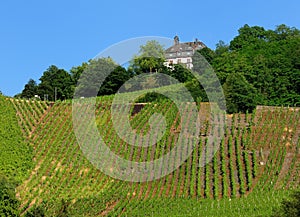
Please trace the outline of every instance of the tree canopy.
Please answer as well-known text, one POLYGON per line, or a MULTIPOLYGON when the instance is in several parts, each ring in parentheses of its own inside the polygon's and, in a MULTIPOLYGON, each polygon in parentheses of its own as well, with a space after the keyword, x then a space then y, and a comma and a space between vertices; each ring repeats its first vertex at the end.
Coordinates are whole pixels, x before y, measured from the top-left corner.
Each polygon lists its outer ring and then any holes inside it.
MULTIPOLYGON (((223 43, 217 45, 211 64, 216 72, 227 93, 227 104, 233 105, 233 96, 239 92, 238 86, 235 87, 228 85, 228 81, 233 81, 235 75, 237 81, 242 75, 244 84, 248 83, 249 91, 242 91, 241 100, 234 105, 238 111, 242 111, 249 106, 242 106, 242 104, 249 105, 249 101, 243 99, 250 99, 252 94, 254 98, 249 109, 258 104, 277 106, 294 106, 300 103, 300 93, 299 89, 300 77, 300 69, 299 65, 300 59, 300 34, 299 30, 284 25, 280 25, 274 30, 265 30, 263 27, 246 25, 239 29, 239 35, 234 38, 228 46, 223 43)), ((232 85, 236 84, 231 82, 232 85)))
POLYGON ((133 57, 132 61, 131 59, 130 69, 136 73, 134 74, 138 74, 150 72, 150 73, 154 72, 158 72, 159 70, 164 68, 164 63, 165 59, 164 54, 164 49, 163 47, 158 41, 154 40, 149 40, 145 45, 141 45, 140 47, 139 54, 133 57))

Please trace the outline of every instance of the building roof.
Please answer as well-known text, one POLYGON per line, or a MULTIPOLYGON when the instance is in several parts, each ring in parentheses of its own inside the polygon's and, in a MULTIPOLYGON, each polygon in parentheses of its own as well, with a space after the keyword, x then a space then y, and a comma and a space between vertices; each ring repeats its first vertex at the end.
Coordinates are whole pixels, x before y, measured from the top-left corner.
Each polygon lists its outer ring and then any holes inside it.
MULTIPOLYGON (((201 42, 197 39, 193 42, 189 42, 181 43, 179 42, 179 38, 180 37, 176 36, 174 38, 174 45, 165 50, 166 58, 170 58, 170 54, 175 53, 175 54, 182 53, 181 57, 184 56, 192 56, 195 50, 201 49, 207 46, 202 42, 201 42)), ((175 56, 177 56, 176 54, 175 56)))

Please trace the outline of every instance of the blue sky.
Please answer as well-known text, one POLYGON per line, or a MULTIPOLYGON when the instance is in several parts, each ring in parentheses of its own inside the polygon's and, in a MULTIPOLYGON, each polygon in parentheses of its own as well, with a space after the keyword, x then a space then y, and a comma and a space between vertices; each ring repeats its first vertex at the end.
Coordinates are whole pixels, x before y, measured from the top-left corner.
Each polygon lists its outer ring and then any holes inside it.
POLYGON ((217 0, 204 1, 198 0, 174 1, 154 0, 149 1, 127 0, 121 1, 111 0, 107 1, 95 0, 26 0, 1 1, 0 12, 0 61, 1 65, 0 72, 0 89, 5 95, 12 96, 22 91, 24 86, 30 78, 38 80, 46 69, 52 64, 67 70, 89 60, 106 48, 111 45, 130 38, 144 36, 158 36, 174 38, 175 33, 179 35, 181 41, 190 41, 196 38, 202 41, 209 47, 214 49, 220 39, 227 43, 238 34, 237 30, 245 24, 262 26, 268 29, 273 29, 278 25, 283 23, 289 26, 300 28, 300 17, 299 12, 300 0, 288 0, 284 1, 272 0, 229 0, 225 1, 217 0))

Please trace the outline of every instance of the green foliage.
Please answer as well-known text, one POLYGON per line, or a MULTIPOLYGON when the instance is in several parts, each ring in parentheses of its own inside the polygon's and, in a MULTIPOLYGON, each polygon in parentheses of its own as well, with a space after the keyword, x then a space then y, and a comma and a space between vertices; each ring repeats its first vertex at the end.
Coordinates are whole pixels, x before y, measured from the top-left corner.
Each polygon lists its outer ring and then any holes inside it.
POLYGON ((185 83, 185 86, 191 94, 194 100, 194 101, 199 102, 208 102, 208 98, 205 91, 197 79, 193 79, 185 83))
POLYGON ((88 67, 88 63, 82 63, 82 65, 76 67, 72 67, 70 71, 70 73, 73 83, 74 87, 76 85, 79 79, 82 74, 86 69, 88 67))
POLYGON ((284 199, 281 203, 280 208, 275 209, 274 214, 273 213, 272 217, 299 217, 300 215, 300 191, 298 190, 291 194, 290 198, 286 199, 284 199))
POLYGON ((180 64, 175 64, 173 68, 171 69, 165 70, 164 73, 171 76, 176 79, 181 83, 185 83, 192 80, 194 77, 190 71, 189 69, 188 69, 184 66, 180 64))
POLYGON ((72 79, 70 74, 63 69, 60 69, 53 65, 52 65, 45 71, 40 79, 41 83, 38 86, 38 95, 43 99, 45 95, 47 100, 54 101, 55 99, 60 100, 69 99, 71 98, 73 94, 72 89, 72 79))
POLYGON ((232 50, 240 50, 250 45, 252 46, 256 46, 264 42, 267 38, 267 33, 263 27, 256 26, 252 27, 251 27, 247 24, 238 30, 239 34, 239 35, 234 38, 230 43, 229 49, 232 50))
POLYGON ((10 100, 0 96, 0 118, 1 122, 0 127, 0 172, 11 178, 13 177, 17 182, 21 182, 27 174, 29 169, 32 167, 32 149, 22 136, 22 133, 17 121, 16 112, 10 100))
MULTIPOLYGON (((0 171, 11 177, 15 177, 18 183, 27 178, 17 190, 21 200, 21 213, 30 208, 25 216, 198 216, 246 216, 271 215, 272 207, 277 205, 287 191, 272 191, 278 184, 280 187, 295 186, 299 183, 298 159, 296 154, 292 161, 291 171, 285 178, 279 177, 287 151, 283 148, 288 140, 280 140, 284 136, 288 138, 287 131, 283 132, 282 128, 288 125, 288 121, 293 122, 292 134, 296 139, 299 126, 299 113, 294 112, 294 119, 288 119, 290 113, 283 112, 268 119, 263 114, 261 120, 254 114, 251 120, 242 121, 242 117, 232 118, 225 127, 226 134, 222 138, 220 152, 203 168, 199 167, 200 156, 205 156, 205 139, 216 131, 215 126, 205 122, 200 134, 196 136, 202 139, 195 146, 193 154, 174 172, 160 179, 145 183, 131 183, 112 179, 94 168, 81 152, 72 128, 72 109, 70 102, 56 103, 44 113, 45 109, 38 110, 31 107, 38 105, 19 101, 15 103, 18 115, 25 117, 20 122, 23 130, 33 137, 27 137, 34 147, 36 169, 28 176, 28 169, 32 167, 32 155, 30 146, 22 138, 13 107, 11 102, 0 95, 0 144, 0 171), (266 166, 261 166, 257 153, 260 146, 270 149, 272 144, 274 149, 260 151, 270 153, 264 161, 266 166), (212 196, 218 200, 201 199, 212 196)), ((300 81, 299 77, 300 63, 299 34, 298 30, 284 26, 279 27, 274 31, 267 31, 262 28, 245 26, 229 46, 222 42, 218 44, 215 52, 207 49, 201 51, 215 70, 223 86, 227 102, 228 111, 232 112, 252 110, 256 104, 277 105, 287 104, 292 105, 299 102, 300 81)), ((51 79, 57 84, 61 79, 71 83, 71 94, 75 84, 83 71, 87 69, 87 74, 78 81, 79 88, 78 97, 114 93, 124 81, 136 74, 147 72, 160 72, 170 75, 185 84, 195 99, 207 100, 206 95, 198 81, 187 69, 180 65, 175 65, 171 68, 164 67, 160 59, 148 59, 144 55, 132 69, 127 70, 117 65, 110 58, 102 58, 72 69, 68 76, 65 71, 52 66, 44 73, 40 91, 53 90, 51 79), (102 81, 102 88, 98 90, 102 81)), ((167 117, 167 130, 163 137, 152 147, 133 147, 120 139, 114 129, 110 111, 112 96, 98 97, 95 115, 98 129, 109 148, 121 157, 140 162, 157 159, 170 151, 174 146, 182 127, 181 117, 190 117, 188 113, 178 115, 178 108, 163 96, 156 93, 148 93, 138 100, 142 102, 155 102, 144 105, 139 112, 128 116, 135 132, 146 135, 150 128, 148 121, 152 114, 159 112, 167 117)), ((209 79, 210 68, 207 62, 195 61, 194 66, 208 82, 208 86, 214 81, 209 79)), ((4 179, 3 189, 10 189, 8 198, 13 208, 8 210, 15 210, 14 184, 4 179)), ((144 88, 160 85, 159 81, 153 79, 155 74, 148 73, 148 79, 142 84, 144 88)), ((295 199, 283 203, 287 208, 283 211, 295 213, 295 199)), ((200 120, 207 118, 204 104, 200 104, 201 111, 200 120)), ((175 85, 169 85, 165 91, 182 91, 175 85)), ((122 164, 110 169, 122 169, 122 164)))
POLYGON ((284 196, 284 192, 280 191, 281 192, 270 192, 259 195, 250 195, 246 197, 235 199, 224 199, 218 200, 206 199, 176 198, 171 199, 169 198, 156 198, 154 199, 150 198, 143 201, 137 200, 136 199, 132 200, 130 204, 131 206, 125 210, 122 216, 127 216, 138 217, 142 216, 161 217, 167 217, 171 216, 178 217, 192 217, 196 216, 217 217, 215 216, 221 217, 244 216, 250 217, 265 216, 269 216, 272 212, 272 207, 278 204, 280 199, 284 196))
POLYGON ((162 45, 158 42, 154 40, 150 40, 152 41, 148 41, 145 45, 141 45, 140 48, 139 53, 136 57, 135 55, 131 61, 130 68, 131 72, 132 70, 135 74, 148 73, 157 72, 166 69, 166 68, 163 63, 164 63, 164 50, 162 45))
POLYGON ((19 201, 16 199, 15 190, 16 185, 10 180, 4 176, 5 175, 0 174, 0 216, 3 217, 1 216, 5 217, 6 216, 15 217, 19 216, 19 212, 18 209, 19 205, 19 201))
POLYGON ((68 208, 70 203, 69 202, 64 200, 65 199, 61 199, 61 207, 57 215, 57 217, 68 217, 69 215, 69 213, 68 208))
POLYGON ((108 76, 104 81, 99 91, 98 95, 108 95, 115 94, 124 83, 132 77, 132 75, 129 71, 124 68, 120 66, 117 66, 108 76))
POLYGON ((229 45, 228 45, 223 41, 221 40, 216 44, 215 55, 220 56, 224 53, 225 53, 229 51, 229 45))
MULTIPOLYGON (((196 52, 193 58, 193 69, 201 74, 201 80, 208 80, 207 86, 215 87, 214 82, 210 83, 208 71, 214 70, 218 77, 221 84, 226 88, 229 107, 228 112, 251 110, 258 104, 276 106, 294 106, 300 104, 300 33, 298 29, 281 24, 273 30, 267 30, 259 26, 250 26, 246 24, 238 30, 238 34, 228 45, 221 41, 217 42, 215 52, 209 48, 204 48, 196 52), (240 82, 233 78, 238 74, 243 78, 240 82), (236 84, 242 84, 241 88, 236 84), (228 95, 237 92, 232 96, 228 95), (198 54, 202 55, 200 59, 198 54)), ((204 101, 208 101, 204 89, 211 92, 197 83, 195 78, 188 69, 178 63, 170 67, 165 66, 164 48, 154 39, 141 46, 138 55, 133 57, 128 69, 120 67, 109 58, 101 58, 72 68, 69 73, 52 65, 48 68, 40 79, 41 83, 37 85, 32 79, 26 84, 22 93, 17 97, 30 98, 37 92, 43 100, 45 95, 50 101, 54 100, 57 89, 57 100, 72 99, 76 83, 78 86, 77 97, 83 96, 87 97, 92 96, 114 94, 124 82, 136 75, 144 73, 163 73, 177 79, 180 83, 185 83, 195 99, 204 101), (78 81, 84 71, 86 71, 85 75, 78 81)), ((157 81, 158 86, 162 84, 157 81)))
POLYGON ((209 63, 211 64, 216 55, 217 52, 214 52, 214 51, 207 47, 204 48, 200 50, 199 51, 199 52, 208 62, 209 63))
POLYGON ((211 63, 219 78, 222 84, 226 83, 227 90, 231 89, 231 93, 235 92, 235 87, 239 93, 240 89, 236 86, 230 87, 229 83, 230 79, 233 85, 239 81, 232 82, 231 74, 243 76, 241 84, 243 84, 242 89, 246 90, 238 100, 233 103, 233 97, 227 96, 230 112, 245 111, 244 102, 250 110, 256 104, 278 106, 285 105, 294 106, 300 103, 300 63, 299 52, 300 42, 300 30, 283 25, 278 26, 275 30, 265 30, 263 27, 246 25, 239 29, 239 35, 233 39, 228 47, 223 43, 217 45, 215 58, 211 62, 211 63), (253 98, 254 102, 251 102, 250 98, 253 98))
POLYGON ((233 73, 228 76, 224 85, 224 92, 226 99, 226 103, 227 109, 229 113, 236 113, 239 111, 246 112, 247 110, 252 111, 255 107, 257 104, 257 99, 256 101, 257 93, 255 89, 255 88, 250 85, 242 74, 238 73, 233 73))
POLYGON ((21 98, 25 98, 29 99, 35 97, 33 96, 37 95, 37 93, 38 87, 36 81, 35 81, 32 79, 31 78, 25 86, 20 96, 21 98))
MULTIPOLYGON (((267 159, 263 160, 266 164, 266 169, 259 165, 260 159, 256 159, 256 154, 259 150, 257 144, 264 141, 267 147, 288 132, 277 131, 278 136, 269 136, 272 141, 265 141, 266 136, 262 136, 259 132, 273 132, 275 128, 281 129, 286 125, 286 121, 299 116, 299 111, 290 112, 283 110, 281 114, 272 115, 272 119, 260 119, 254 115, 244 118, 243 114, 228 116, 228 123, 225 127, 226 135, 222 138, 219 150, 210 162, 203 167, 199 167, 200 156, 207 157, 208 153, 207 144, 207 138, 212 132, 217 133, 216 125, 204 122, 199 135, 201 139, 188 159, 177 169, 172 173, 160 179, 142 183, 132 183, 114 179, 106 175, 92 166, 82 153, 72 129, 72 108, 69 102, 59 102, 50 107, 41 124, 36 127, 34 134, 30 139, 34 147, 35 153, 35 162, 39 162, 26 181, 18 188, 17 192, 20 197, 22 214, 28 209, 28 216, 33 213, 48 216, 66 215, 73 216, 152 216, 219 216, 247 216, 270 215, 273 206, 277 205, 286 191, 279 194, 273 192, 275 184, 287 180, 280 188, 288 186, 293 187, 298 184, 297 169, 298 159, 295 154, 293 166, 289 167, 291 173, 288 178, 282 177, 277 181, 284 159, 284 151, 278 151, 286 144, 279 140, 267 159), (253 134, 246 130, 253 127, 257 130, 254 135, 258 140, 253 139, 253 134), (246 124, 251 121, 255 122, 250 127, 246 124), (281 117, 279 121, 273 117, 281 117), (248 142, 247 147, 244 141, 248 142)), ((144 135, 151 129, 149 118, 155 113, 161 113, 166 119, 166 131, 161 140, 151 147, 133 147, 122 140, 115 131, 112 123, 111 112, 111 104, 114 96, 98 96, 95 114, 97 126, 106 145, 115 153, 125 159, 143 162, 163 156, 174 148, 183 125, 181 117, 190 118, 189 113, 179 114, 179 110, 175 104, 165 97, 158 97, 154 94, 152 103, 147 103, 133 108, 129 114, 130 124, 135 132, 144 135)), ((209 112, 209 103, 200 103, 201 117, 203 121, 209 112)), ((297 118, 293 123, 292 131, 296 132, 299 122, 297 118)), ((33 108, 38 104, 34 103, 28 103, 27 111, 33 108)), ((173 91, 180 91, 176 85, 171 85, 173 91)), ((116 165, 111 169, 122 169, 122 165, 116 165)), ((15 100, 16 104, 24 104, 24 102, 15 100)), ((154 138, 154 134, 149 136, 149 140, 154 138)), ((217 148, 219 144, 215 143, 213 147, 217 148)), ((182 104, 184 109, 189 104, 182 104)), ((121 106, 119 112, 124 112, 121 106)), ((177 158, 182 158, 180 153, 177 158)), ((15 105, 21 110, 21 106, 15 105)), ((81 117, 88 120, 86 116, 81 117)))
POLYGON ((154 57, 163 59, 164 57, 164 48, 158 41, 154 40, 149 40, 145 45, 141 45, 140 47, 139 56, 142 57, 149 57, 153 56, 154 57))
POLYGON ((27 217, 45 217, 45 210, 43 206, 39 206, 37 207, 31 208, 30 210, 26 212, 24 216, 27 217))
MULTIPOLYGON (((118 82, 120 80, 118 76, 122 75, 117 71, 120 71, 120 69, 116 63, 110 58, 98 58, 100 59, 91 60, 88 65, 85 69, 85 73, 81 75, 80 79, 78 81, 77 86, 76 93, 74 93, 76 97, 82 97, 80 96, 87 97, 96 96, 100 94, 99 89, 103 84, 104 86, 105 78, 108 83, 116 77, 119 79, 115 80, 118 82), (109 76, 113 71, 115 73, 113 73, 110 78, 109 76)), ((113 91, 110 89, 108 89, 108 87, 104 87, 103 92, 108 92, 113 91)), ((120 84, 115 84, 113 85, 117 86, 120 84)), ((114 91, 115 87, 112 87, 114 91)))

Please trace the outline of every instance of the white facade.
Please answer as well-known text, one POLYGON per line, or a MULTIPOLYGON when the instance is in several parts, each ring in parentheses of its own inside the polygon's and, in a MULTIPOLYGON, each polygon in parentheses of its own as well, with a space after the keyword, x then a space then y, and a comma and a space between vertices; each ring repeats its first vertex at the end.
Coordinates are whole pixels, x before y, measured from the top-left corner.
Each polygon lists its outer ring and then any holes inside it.
POLYGON ((174 64, 181 64, 185 65, 189 70, 193 67, 192 60, 192 56, 194 55, 195 51, 203 48, 206 47, 203 43, 197 40, 193 42, 179 43, 179 39, 177 35, 174 38, 174 45, 169 48, 165 50, 165 56, 166 60, 165 65, 170 67, 174 64))
POLYGON ((170 57, 166 59, 166 61, 165 65, 170 67, 174 64, 181 64, 185 65, 188 69, 191 69, 193 66, 192 61, 192 57, 174 57, 170 56, 170 57))

